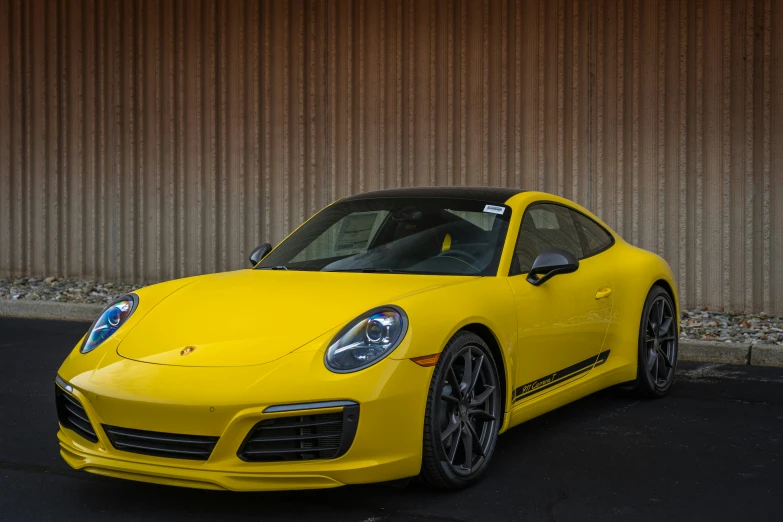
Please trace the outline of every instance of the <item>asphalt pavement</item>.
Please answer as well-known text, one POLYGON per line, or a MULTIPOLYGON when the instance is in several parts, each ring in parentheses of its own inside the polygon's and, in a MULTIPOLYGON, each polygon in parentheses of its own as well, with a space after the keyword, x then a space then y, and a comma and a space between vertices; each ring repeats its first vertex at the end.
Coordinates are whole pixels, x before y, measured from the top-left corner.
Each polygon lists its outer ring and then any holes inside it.
POLYGON ((0 520, 188 520, 341 520, 371 522, 391 521, 616 520, 781 520, 783 504, 783 369, 680 362, 677 379, 668 398, 643 402, 609 389, 514 428, 502 436, 484 482, 458 493, 435 492, 414 485, 385 484, 306 492, 242 493, 204 491, 137 483, 72 471, 59 457, 53 396, 56 369, 89 325, 82 323, 0 318, 0 520))

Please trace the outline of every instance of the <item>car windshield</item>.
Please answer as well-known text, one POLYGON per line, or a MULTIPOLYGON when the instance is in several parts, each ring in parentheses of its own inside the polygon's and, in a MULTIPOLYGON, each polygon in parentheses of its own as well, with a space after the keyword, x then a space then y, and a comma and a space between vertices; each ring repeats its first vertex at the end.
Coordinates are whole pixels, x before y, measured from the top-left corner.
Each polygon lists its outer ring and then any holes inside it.
POLYGON ((274 249, 256 268, 261 269, 320 271, 380 272, 416 274, 469 275, 495 275, 506 236, 511 209, 507 206, 481 201, 455 199, 394 197, 351 200, 336 203, 322 210, 274 249))

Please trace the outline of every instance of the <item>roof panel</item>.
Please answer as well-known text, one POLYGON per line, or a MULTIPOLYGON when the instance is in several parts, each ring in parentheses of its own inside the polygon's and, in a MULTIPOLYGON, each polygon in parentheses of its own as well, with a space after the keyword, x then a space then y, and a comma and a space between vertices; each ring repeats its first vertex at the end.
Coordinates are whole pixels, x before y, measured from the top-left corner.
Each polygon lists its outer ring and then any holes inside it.
POLYGON ((347 197, 342 201, 352 201, 365 199, 388 198, 445 198, 474 200, 492 203, 502 204, 515 195, 525 191, 517 188, 495 187, 416 187, 388 189, 362 193, 347 197))

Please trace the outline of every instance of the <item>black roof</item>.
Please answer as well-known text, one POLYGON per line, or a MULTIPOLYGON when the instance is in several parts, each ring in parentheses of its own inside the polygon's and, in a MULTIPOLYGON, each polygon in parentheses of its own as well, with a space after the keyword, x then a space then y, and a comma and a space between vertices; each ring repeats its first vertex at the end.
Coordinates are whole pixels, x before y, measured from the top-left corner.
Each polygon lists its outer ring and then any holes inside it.
POLYGON ((347 197, 342 201, 351 201, 382 198, 441 198, 474 200, 492 203, 502 204, 515 195, 525 191, 516 188, 494 187, 450 187, 416 187, 388 189, 362 193, 347 197))

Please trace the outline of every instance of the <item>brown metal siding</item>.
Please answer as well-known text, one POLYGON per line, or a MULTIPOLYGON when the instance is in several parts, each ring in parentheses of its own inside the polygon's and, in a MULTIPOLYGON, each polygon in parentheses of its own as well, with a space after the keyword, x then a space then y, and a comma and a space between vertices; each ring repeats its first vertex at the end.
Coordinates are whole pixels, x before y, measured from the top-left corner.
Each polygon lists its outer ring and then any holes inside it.
POLYGON ((262 240, 276 241, 326 203, 355 192, 395 186, 461 184, 509 185, 558 193, 589 206, 632 243, 664 255, 677 275, 685 305, 783 313, 783 0, 523 0, 353 1, 87 0, 0 0, 0 274, 61 275, 146 282, 245 266, 247 252, 262 240))

